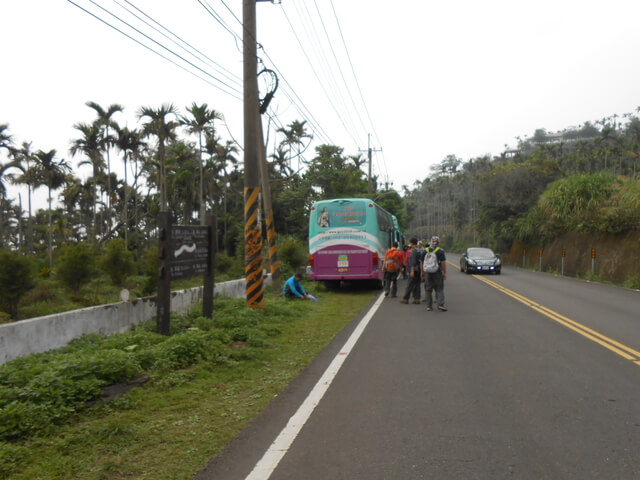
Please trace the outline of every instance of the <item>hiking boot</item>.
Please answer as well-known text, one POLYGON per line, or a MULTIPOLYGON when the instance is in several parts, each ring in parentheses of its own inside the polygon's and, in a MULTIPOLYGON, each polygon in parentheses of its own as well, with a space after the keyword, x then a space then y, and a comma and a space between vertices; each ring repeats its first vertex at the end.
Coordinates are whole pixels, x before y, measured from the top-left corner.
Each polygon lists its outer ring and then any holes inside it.
POLYGON ((420 300, 415 300, 414 299, 413 304, 419 304, 421 303, 420 300))
POLYGON ((385 295, 386 298, 389 294, 389 292, 385 292, 384 296, 385 295))
POLYGON ((403 298, 399 301, 399 302, 403 304, 408 304, 408 300, 403 298))
POLYGON ((427 311, 431 311, 434 309, 432 307, 428 306, 426 307, 427 311))
POLYGON ((444 306, 440 306, 440 305, 436 308, 440 311, 447 311, 447 308, 444 306))

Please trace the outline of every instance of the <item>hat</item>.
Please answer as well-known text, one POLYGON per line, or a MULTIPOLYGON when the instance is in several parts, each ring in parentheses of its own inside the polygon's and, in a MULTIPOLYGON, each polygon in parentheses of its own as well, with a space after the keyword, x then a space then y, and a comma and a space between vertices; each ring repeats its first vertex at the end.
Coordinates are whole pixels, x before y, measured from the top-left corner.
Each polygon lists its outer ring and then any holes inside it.
POLYGON ((439 245, 440 241, 440 240, 438 236, 432 236, 430 242, 430 246, 434 247, 439 245))

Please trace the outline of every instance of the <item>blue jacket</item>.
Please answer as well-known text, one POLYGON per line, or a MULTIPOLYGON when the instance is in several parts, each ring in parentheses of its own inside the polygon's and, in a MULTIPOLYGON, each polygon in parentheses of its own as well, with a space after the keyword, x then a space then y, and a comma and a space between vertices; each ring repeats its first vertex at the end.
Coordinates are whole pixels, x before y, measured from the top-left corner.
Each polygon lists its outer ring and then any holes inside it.
POLYGON ((283 295, 287 295, 289 293, 294 295, 299 298, 300 298, 307 293, 300 282, 296 280, 295 275, 289 278, 285 283, 283 287, 283 295))

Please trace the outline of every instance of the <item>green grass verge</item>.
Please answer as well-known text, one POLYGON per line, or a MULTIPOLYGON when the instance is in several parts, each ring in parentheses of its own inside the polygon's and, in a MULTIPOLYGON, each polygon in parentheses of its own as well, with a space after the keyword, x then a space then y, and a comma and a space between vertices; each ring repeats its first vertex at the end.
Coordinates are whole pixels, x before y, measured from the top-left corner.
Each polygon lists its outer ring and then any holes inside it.
MULTIPOLYGON (((70 419, 46 433, 20 440, 0 442, 0 479, 70 479, 85 480, 112 479, 190 479, 230 442, 339 332, 370 303, 377 292, 320 292, 321 303, 288 302, 281 299, 267 298, 266 307, 277 320, 266 341, 232 341, 226 347, 231 352, 224 361, 201 361, 181 370, 162 368, 152 371, 149 382, 112 401, 81 410, 70 419)), ((226 318, 223 323, 246 315, 242 300, 217 302, 222 311, 214 314, 226 318)))

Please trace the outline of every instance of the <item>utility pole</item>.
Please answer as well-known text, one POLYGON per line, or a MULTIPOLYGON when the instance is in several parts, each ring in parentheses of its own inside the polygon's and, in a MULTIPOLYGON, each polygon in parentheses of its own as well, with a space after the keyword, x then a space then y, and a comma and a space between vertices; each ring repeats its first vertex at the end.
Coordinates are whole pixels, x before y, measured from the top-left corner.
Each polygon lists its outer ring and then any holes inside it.
POLYGON ((258 150, 258 121, 259 104, 257 74, 256 7, 256 0, 243 0, 243 71, 244 93, 244 176, 245 262, 245 290, 247 307, 264 309, 264 298, 261 231, 258 226, 258 212, 260 208, 260 172, 258 150))
MULTIPOLYGON (((373 190, 372 165, 372 152, 381 152, 383 149, 372 149, 371 144, 371 134, 368 134, 368 150, 367 148, 368 156, 368 192, 370 195, 374 193, 373 190)), ((363 149, 358 151, 363 152, 363 149)))
POLYGON ((281 286, 279 262, 277 252, 277 235, 276 235, 269 180, 269 172, 266 157, 266 146, 264 142, 264 137, 261 118, 259 116, 258 121, 258 132, 260 141, 259 150, 259 159, 262 183, 263 197, 263 201, 265 213, 265 222, 266 226, 270 268, 271 272, 271 285, 275 291, 279 291, 281 286))

